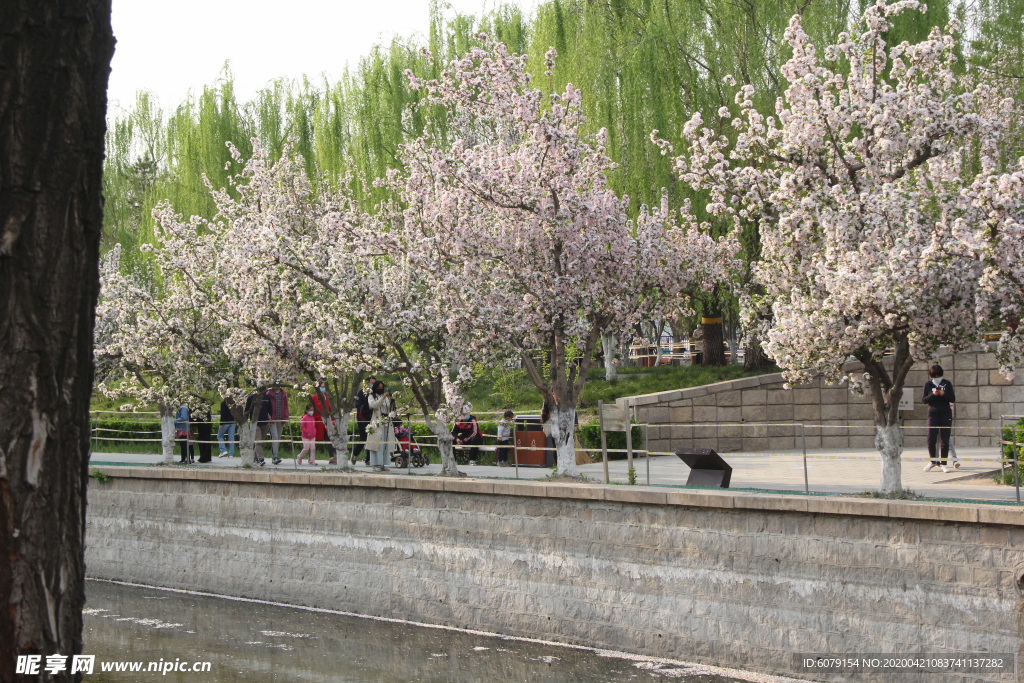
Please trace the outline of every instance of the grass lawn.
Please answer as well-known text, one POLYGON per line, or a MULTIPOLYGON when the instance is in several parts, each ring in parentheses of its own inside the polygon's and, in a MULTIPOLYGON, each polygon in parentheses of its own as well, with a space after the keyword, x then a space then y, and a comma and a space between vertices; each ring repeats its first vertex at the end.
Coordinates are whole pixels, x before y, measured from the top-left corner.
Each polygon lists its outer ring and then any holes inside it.
MULTIPOLYGON (((617 398, 693 387, 778 371, 774 368, 761 372, 745 372, 740 365, 721 367, 663 366, 649 368, 629 367, 620 368, 617 381, 605 382, 603 368, 594 368, 589 372, 580 405, 581 421, 586 417, 596 417, 597 401, 614 402, 617 398)), ((541 395, 522 370, 480 371, 480 377, 466 392, 476 412, 495 412, 508 408, 518 412, 539 411, 542 404, 541 395)))

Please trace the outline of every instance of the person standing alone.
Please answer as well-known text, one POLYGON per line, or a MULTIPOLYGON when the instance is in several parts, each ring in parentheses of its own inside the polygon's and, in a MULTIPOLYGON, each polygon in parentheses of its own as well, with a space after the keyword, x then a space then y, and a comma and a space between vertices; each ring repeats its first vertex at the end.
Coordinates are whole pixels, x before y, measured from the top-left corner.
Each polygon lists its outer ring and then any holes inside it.
MULTIPOLYGON (((369 405, 368 399, 373 387, 377 380, 373 375, 366 380, 365 386, 359 389, 355 397, 355 407, 357 428, 356 435, 356 442, 353 448, 351 463, 354 465, 363 451, 367 438, 367 431, 373 412, 369 405)), ((369 466, 369 449, 366 449, 365 461, 369 466)))
POLYGON ((272 461, 274 465, 280 464, 282 460, 279 456, 279 451, 282 437, 289 418, 289 411, 287 394, 283 389, 280 382, 275 382, 273 387, 267 394, 271 403, 271 413, 269 427, 273 457, 272 461))
POLYGON ((953 405, 955 401, 955 395, 952 383, 943 378, 943 368, 936 364, 929 369, 929 381, 924 385, 923 402, 928 405, 928 433, 927 442, 930 461, 923 470, 927 472, 939 466, 943 472, 949 472, 946 465, 949 453, 950 437, 953 419, 953 405))

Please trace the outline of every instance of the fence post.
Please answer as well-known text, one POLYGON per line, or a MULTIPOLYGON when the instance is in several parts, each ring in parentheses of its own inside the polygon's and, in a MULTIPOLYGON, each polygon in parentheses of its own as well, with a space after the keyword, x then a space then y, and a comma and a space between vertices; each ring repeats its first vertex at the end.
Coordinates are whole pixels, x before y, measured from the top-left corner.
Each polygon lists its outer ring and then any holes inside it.
POLYGON ((627 478, 629 470, 634 470, 632 435, 632 416, 627 413, 626 430, 627 467, 627 478))
POLYGON ((644 423, 644 442, 646 466, 646 481, 647 485, 650 485, 650 460, 651 454, 649 448, 649 433, 648 427, 650 426, 644 423))
POLYGON ((802 440, 803 462, 805 485, 805 494, 809 494, 809 482, 807 464, 806 431, 806 427, 804 423, 801 423, 801 436, 802 440))
POLYGON ((1019 470, 1017 448, 1017 426, 1016 422, 1011 423, 1012 437, 1012 443, 1013 466, 1016 497, 1016 501, 1019 505, 1021 501, 1020 494, 1019 470))
POLYGON ((515 470, 515 478, 519 480, 518 448, 518 443, 516 431, 516 425, 515 418, 513 418, 513 430, 512 434, 513 454, 515 470))
POLYGON ((606 438, 603 422, 603 401, 599 400, 598 404, 599 418, 599 427, 601 444, 604 475, 604 483, 609 485, 609 471, 606 438))
POLYGON ((1005 427, 1005 416, 1001 415, 998 439, 998 451, 1000 466, 1000 475, 1005 483, 1005 468, 1007 459, 1005 454, 1004 447, 1006 444, 1004 433, 1005 427))

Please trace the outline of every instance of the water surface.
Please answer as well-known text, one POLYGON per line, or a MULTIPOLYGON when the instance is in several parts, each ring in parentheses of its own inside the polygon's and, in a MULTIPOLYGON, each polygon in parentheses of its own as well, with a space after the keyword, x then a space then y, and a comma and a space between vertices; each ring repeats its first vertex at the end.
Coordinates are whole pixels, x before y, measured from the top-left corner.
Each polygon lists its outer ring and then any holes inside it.
POLYGON ((217 681, 250 683, 268 681, 478 681, 585 682, 670 680, 707 683, 725 683, 741 679, 723 677, 702 667, 643 659, 637 661, 581 649, 293 608, 94 581, 88 581, 83 652, 97 656, 95 674, 86 681, 217 681), (162 661, 210 661, 210 673, 100 673, 101 661, 162 661))

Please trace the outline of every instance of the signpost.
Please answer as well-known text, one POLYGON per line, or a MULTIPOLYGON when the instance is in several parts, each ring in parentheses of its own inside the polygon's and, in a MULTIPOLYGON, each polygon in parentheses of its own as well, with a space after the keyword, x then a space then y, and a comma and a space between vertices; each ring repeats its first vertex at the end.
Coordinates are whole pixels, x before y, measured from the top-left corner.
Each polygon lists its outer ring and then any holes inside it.
POLYGON ((633 458, 631 434, 631 427, 626 409, 614 404, 605 404, 599 400, 599 424, 601 436, 601 443, 604 472, 604 483, 609 484, 608 456, 605 431, 622 431, 626 433, 628 469, 633 469, 633 458))

